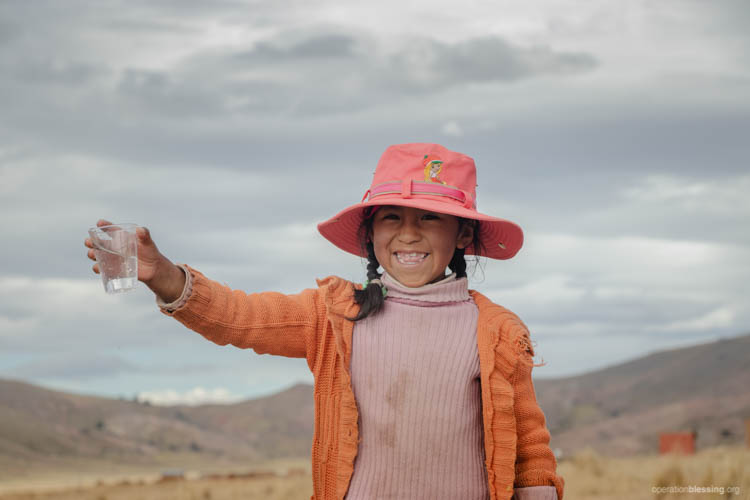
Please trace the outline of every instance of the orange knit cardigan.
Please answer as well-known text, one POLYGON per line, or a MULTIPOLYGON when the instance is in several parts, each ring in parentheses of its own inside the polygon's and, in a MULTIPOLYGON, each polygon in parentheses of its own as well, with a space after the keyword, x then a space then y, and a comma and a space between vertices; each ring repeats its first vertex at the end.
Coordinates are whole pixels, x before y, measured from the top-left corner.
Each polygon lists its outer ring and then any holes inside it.
MULTIPOLYGON (((312 451, 313 500, 343 499, 349 486, 358 446, 358 412, 349 371, 354 323, 343 317, 355 317, 360 307, 353 300, 352 282, 333 276, 317 281, 318 287, 290 295, 273 292, 247 294, 210 280, 189 266, 194 288, 186 303, 173 311, 161 310, 215 343, 253 349, 258 353, 305 358, 315 378, 314 391, 315 422, 312 451)), ((555 487, 559 500, 563 498, 563 479, 556 474, 556 461, 549 447, 549 435, 543 413, 537 404, 531 377, 533 351, 526 326, 513 312, 493 303, 477 291, 469 290, 479 312, 477 333, 488 488, 492 500, 510 500, 515 488, 547 485, 555 487)))

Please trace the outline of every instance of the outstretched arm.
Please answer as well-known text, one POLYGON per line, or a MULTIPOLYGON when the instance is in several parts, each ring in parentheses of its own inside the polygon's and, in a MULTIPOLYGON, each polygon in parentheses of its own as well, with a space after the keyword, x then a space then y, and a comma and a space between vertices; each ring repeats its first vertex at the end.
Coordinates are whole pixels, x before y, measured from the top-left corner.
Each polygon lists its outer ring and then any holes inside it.
POLYGON ((314 358, 315 336, 324 307, 317 289, 307 289, 297 294, 287 295, 278 292, 246 293, 211 280, 190 266, 179 264, 180 268, 187 272, 183 295, 169 305, 157 297, 157 301, 163 313, 176 319, 189 328, 220 345, 230 344, 240 348, 251 348, 261 355, 266 353, 291 357, 306 357, 309 363, 314 358))
MULTIPOLYGON (((163 313, 174 317, 182 323, 220 345, 230 344, 243 348, 251 348, 260 353, 267 353, 293 357, 306 357, 311 368, 315 355, 316 332, 325 328, 325 306, 318 289, 309 289, 297 294, 289 295, 273 292, 247 294, 210 280, 199 272, 185 265, 175 265, 159 251, 147 228, 139 226, 136 230, 137 238, 138 278, 152 290, 163 313)), ((87 257, 95 261, 94 245, 90 238, 86 238, 83 244, 88 248, 87 257)), ((101 219, 96 223, 98 227, 109 225, 109 221, 101 219)), ((92 268, 95 273, 100 272, 97 262, 92 268)))

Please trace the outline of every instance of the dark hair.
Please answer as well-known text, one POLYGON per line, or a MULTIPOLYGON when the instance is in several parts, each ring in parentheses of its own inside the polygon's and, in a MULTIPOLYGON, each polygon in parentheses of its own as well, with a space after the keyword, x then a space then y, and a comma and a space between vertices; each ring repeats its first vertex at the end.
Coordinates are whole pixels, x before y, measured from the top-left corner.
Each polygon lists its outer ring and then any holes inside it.
MULTIPOLYGON (((381 266, 375 255, 373 243, 370 238, 373 222, 372 212, 375 208, 371 206, 365 208, 363 212, 363 219, 357 231, 362 253, 367 254, 367 280, 371 281, 381 277, 377 270, 381 266)), ((360 305, 360 312, 353 318, 345 318, 351 321, 359 321, 380 310, 384 302, 383 288, 376 283, 371 283, 361 290, 354 288, 354 301, 360 305)), ((481 227, 479 221, 458 217, 459 225, 459 235, 466 225, 470 225, 474 228, 472 241, 470 245, 474 250, 475 263, 479 263, 479 257, 484 254, 486 250, 480 238, 481 227)), ((457 278, 467 277, 466 268, 465 249, 456 248, 448 266, 451 271, 456 273, 457 278)))

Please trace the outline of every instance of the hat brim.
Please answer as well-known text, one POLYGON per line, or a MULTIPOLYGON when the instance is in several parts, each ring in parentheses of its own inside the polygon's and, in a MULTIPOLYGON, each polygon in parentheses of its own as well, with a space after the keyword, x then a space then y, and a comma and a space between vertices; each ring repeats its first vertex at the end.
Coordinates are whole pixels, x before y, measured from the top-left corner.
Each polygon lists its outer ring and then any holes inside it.
MULTIPOLYGON (((417 208, 480 221, 480 240, 486 249, 480 255, 491 258, 502 260, 510 259, 517 254, 523 244, 523 231, 518 225, 511 221, 483 214, 460 205, 454 205, 439 199, 432 199, 424 196, 417 198, 390 197, 358 203, 347 208, 317 226, 321 235, 342 250, 361 257, 368 257, 362 251, 358 235, 358 231, 363 219, 363 209, 370 206, 392 205, 417 208)), ((466 248, 466 254, 476 255, 476 252, 472 245, 466 248)))

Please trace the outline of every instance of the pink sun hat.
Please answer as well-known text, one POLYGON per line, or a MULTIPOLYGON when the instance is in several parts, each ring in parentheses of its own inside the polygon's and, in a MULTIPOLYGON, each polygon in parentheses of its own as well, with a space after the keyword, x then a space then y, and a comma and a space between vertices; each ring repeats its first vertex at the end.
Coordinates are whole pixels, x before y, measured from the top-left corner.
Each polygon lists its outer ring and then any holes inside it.
MULTIPOLYGON (((484 256, 496 259, 511 259, 523 245, 523 231, 518 225, 510 221, 479 213, 476 206, 476 167, 473 159, 466 155, 452 151, 438 144, 426 143, 410 143, 389 146, 379 160, 372 183, 360 202, 345 209, 317 226, 320 233, 333 244, 345 251, 361 257, 367 257, 362 251, 358 237, 358 229, 364 217, 364 209, 371 206, 394 205, 422 209, 480 221, 480 238, 486 249, 484 256)), ((470 246, 465 249, 467 254, 476 254, 474 248, 470 246)))

